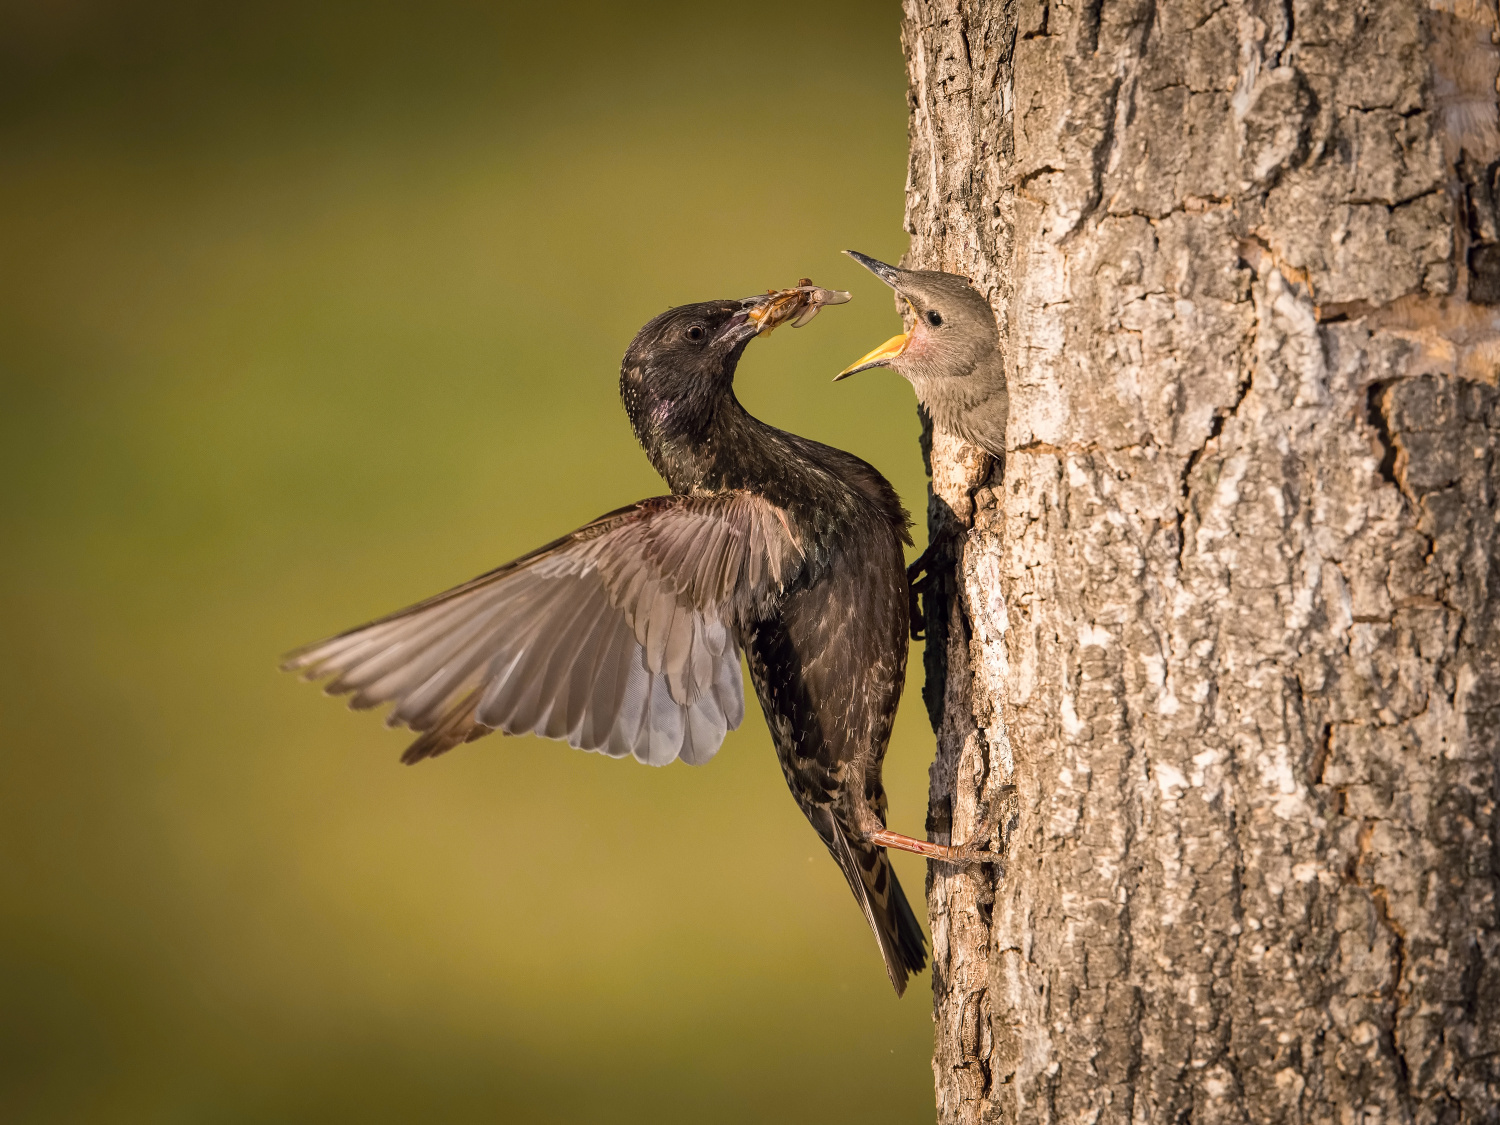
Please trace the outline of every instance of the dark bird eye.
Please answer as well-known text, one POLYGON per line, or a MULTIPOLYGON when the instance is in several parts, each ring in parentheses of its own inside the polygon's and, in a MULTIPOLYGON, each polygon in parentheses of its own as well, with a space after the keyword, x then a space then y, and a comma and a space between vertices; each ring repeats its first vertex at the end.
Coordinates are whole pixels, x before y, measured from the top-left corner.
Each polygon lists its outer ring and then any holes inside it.
POLYGON ((943 319, 939 313, 935 310, 929 310, 925 315, 929 324, 934 327, 938 327, 942 325, 943 319))
POLYGON ((706 330, 702 325, 694 324, 687 329, 685 334, 687 339, 694 342, 698 342, 703 340, 706 334, 706 330))

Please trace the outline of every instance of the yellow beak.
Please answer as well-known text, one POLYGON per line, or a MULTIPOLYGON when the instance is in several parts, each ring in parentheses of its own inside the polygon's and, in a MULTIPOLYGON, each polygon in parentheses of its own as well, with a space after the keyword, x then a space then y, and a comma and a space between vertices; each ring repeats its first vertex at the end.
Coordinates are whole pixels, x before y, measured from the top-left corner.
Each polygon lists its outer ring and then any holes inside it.
POLYGON ((910 341, 910 334, 904 333, 890 339, 862 357, 836 375, 834 381, 838 381, 855 373, 878 366, 887 366, 889 362, 902 354, 910 341))

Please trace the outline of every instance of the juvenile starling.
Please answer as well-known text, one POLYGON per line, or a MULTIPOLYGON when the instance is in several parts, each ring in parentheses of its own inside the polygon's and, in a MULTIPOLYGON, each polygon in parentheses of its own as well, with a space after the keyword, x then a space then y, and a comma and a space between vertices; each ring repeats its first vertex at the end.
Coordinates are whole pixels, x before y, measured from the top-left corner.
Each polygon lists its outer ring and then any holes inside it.
POLYGON ((635 434, 671 492, 607 514, 526 556, 415 606, 290 655, 284 667, 329 680, 329 693, 351 693, 355 709, 393 703, 388 721, 420 732, 402 760, 415 763, 497 730, 567 740, 572 746, 654 764, 706 762, 744 715, 739 652, 744 652, 790 791, 843 873, 876 937, 896 994, 925 963, 924 936, 887 860, 886 845, 937 858, 967 859, 966 849, 914 840, 888 831, 881 768, 902 687, 907 653, 908 605, 903 553, 910 521, 893 488, 873 467, 852 455, 769 426, 748 414, 732 391, 736 365, 752 337, 780 323, 804 323, 820 305, 848 297, 805 284, 801 291, 681 306, 651 319, 630 345, 622 363, 620 392, 635 434))
POLYGON ((987 300, 961 276, 942 272, 899 269, 853 251, 845 252, 888 284, 909 310, 912 329, 887 341, 838 374, 836 380, 874 367, 889 366, 911 381, 920 402, 938 427, 998 457, 1003 457, 1009 395, 994 313, 987 300))

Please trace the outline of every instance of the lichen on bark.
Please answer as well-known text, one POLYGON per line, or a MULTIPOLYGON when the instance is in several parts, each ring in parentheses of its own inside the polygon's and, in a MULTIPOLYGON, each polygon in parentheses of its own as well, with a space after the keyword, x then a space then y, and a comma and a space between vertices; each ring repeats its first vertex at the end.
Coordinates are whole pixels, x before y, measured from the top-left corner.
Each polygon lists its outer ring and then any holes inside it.
POLYGON ((1500 835, 1500 628, 1497 623, 1500 407, 1500 136, 1496 129, 1497 19, 1493 4, 1433 1, 1013 3, 905 1, 902 36, 910 75, 909 264, 964 273, 992 297, 1007 356, 1012 411, 1003 466, 939 432, 930 436, 931 533, 958 533, 947 577, 928 590, 928 700, 938 737, 928 826, 938 839, 992 838, 1004 851, 1004 871, 933 866, 930 885, 939 1121, 1500 1121, 1500 835))

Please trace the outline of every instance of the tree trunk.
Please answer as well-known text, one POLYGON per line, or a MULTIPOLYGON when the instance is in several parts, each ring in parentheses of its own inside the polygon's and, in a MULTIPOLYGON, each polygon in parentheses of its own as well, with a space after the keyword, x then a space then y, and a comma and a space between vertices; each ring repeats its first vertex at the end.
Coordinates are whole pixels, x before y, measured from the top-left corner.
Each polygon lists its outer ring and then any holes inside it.
POLYGON ((993 298, 1009 366, 1011 412, 1003 467, 941 433, 931 435, 931 532, 960 526, 958 558, 928 595, 927 697, 938 736, 928 827, 939 840, 995 837, 1006 870, 930 869, 939 1121, 1500 1122, 1500 854, 1495 823, 1500 745, 1500 564, 1496 564, 1500 257, 1495 8, 1466 0, 1003 2, 906 0, 903 38, 910 74, 909 264, 967 274, 993 298))

